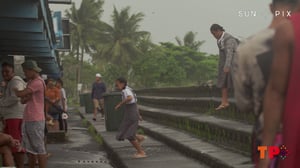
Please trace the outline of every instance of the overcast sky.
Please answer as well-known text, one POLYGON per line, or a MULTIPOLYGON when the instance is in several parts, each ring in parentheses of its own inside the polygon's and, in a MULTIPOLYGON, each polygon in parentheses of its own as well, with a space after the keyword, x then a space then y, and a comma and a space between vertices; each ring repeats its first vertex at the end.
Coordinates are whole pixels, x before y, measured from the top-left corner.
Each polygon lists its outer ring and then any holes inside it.
MULTIPOLYGON (((145 14, 144 20, 141 24, 141 29, 151 32, 153 42, 157 43, 170 41, 175 43, 175 37, 178 36, 182 38, 186 32, 191 31, 197 32, 197 40, 204 40, 206 41, 201 48, 201 51, 214 54, 218 53, 216 41, 210 33, 209 29, 212 23, 217 23, 223 26, 226 31, 239 38, 244 38, 268 26, 271 20, 272 16, 269 10, 269 4, 272 0, 105 0, 104 9, 102 20, 111 23, 110 15, 111 16, 114 4, 119 9, 129 6, 131 6, 131 12, 141 12, 145 14)), ((51 5, 51 9, 54 11, 63 11, 66 9, 70 8, 70 5, 51 5)), ((73 0, 78 8, 82 0, 73 0)))

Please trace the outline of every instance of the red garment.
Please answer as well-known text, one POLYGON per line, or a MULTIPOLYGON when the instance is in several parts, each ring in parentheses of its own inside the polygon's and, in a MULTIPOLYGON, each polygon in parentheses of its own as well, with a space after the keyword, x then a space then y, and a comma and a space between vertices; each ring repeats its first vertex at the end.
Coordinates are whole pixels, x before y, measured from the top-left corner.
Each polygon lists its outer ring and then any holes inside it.
MULTIPOLYGON (((21 119, 8 119, 6 120, 5 121, 5 126, 3 132, 9 135, 10 135, 15 139, 20 141, 21 144, 22 140, 22 124, 23 120, 21 119)), ((20 152, 24 153, 25 151, 24 149, 20 151, 19 149, 14 147, 13 149, 12 147, 12 153, 15 153, 20 152)))
POLYGON ((293 25, 295 42, 294 40, 294 54, 292 58, 291 67, 287 92, 285 103, 283 118, 283 143, 287 148, 288 154, 285 160, 281 161, 281 168, 300 168, 300 111, 299 107, 300 99, 300 45, 300 13, 294 13, 290 19, 293 25))

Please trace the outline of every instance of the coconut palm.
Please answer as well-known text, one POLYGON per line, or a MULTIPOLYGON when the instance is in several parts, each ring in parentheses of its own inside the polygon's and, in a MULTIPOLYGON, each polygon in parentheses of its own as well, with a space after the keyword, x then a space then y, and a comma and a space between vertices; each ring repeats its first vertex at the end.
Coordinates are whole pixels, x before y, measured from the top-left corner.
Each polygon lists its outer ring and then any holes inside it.
POLYGON ((98 33, 98 38, 100 42, 97 47, 98 53, 94 55, 96 59, 105 59, 107 62, 123 67, 129 71, 131 67, 130 63, 134 60, 139 56, 143 54, 142 53, 138 46, 142 40, 146 38, 150 33, 145 31, 140 31, 140 22, 144 19, 144 14, 140 13, 130 14, 130 7, 123 8, 119 11, 114 7, 113 13, 111 17, 112 19, 112 26, 106 23, 102 23, 100 27, 104 29, 98 33))
POLYGON ((83 63, 85 53, 88 53, 90 50, 90 46, 92 43, 93 37, 97 30, 100 21, 100 17, 103 12, 102 6, 103 6, 104 1, 102 0, 83 0, 79 8, 80 9, 76 9, 75 4, 73 3, 70 9, 66 11, 66 16, 70 19, 72 51, 73 53, 75 52, 77 59, 78 62, 77 67, 77 80, 76 78, 77 83, 81 83, 81 71, 83 63))
POLYGON ((176 40, 179 46, 184 46, 190 48, 194 50, 199 51, 200 47, 205 41, 196 41, 196 37, 197 33, 190 31, 186 33, 184 37, 183 42, 182 41, 179 37, 175 37, 176 40))

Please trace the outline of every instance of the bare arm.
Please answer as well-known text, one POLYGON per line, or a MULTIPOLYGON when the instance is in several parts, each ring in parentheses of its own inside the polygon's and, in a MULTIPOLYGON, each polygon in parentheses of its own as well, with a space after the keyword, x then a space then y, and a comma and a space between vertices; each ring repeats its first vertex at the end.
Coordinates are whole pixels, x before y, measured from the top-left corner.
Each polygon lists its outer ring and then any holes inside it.
MULTIPOLYGON (((284 22, 277 30, 274 39, 274 58, 271 70, 271 74, 266 90, 263 109, 264 113, 264 120, 263 141, 263 145, 269 146, 273 145, 274 139, 279 129, 281 121, 284 108, 284 104, 287 88, 289 77, 289 73, 291 62, 293 43, 294 37, 292 25, 289 21, 284 22)), ((265 168, 269 164, 264 164, 266 165, 260 166, 265 168)))
POLYGON ((6 145, 12 147, 16 147, 20 145, 20 142, 18 140, 12 139, 14 138, 10 136, 10 135, 2 133, 0 133, 0 146, 4 146, 6 145))
POLYGON ((132 96, 128 96, 128 97, 119 103, 118 106, 122 106, 122 105, 127 103, 131 101, 133 98, 132 96))
POLYGON ((22 104, 26 104, 28 100, 29 101, 32 97, 32 94, 21 98, 21 102, 22 104))
POLYGON ((19 91, 18 89, 14 89, 15 93, 15 95, 18 97, 22 97, 20 98, 24 97, 31 96, 33 92, 32 91, 31 89, 27 88, 23 89, 25 90, 21 90, 19 91))

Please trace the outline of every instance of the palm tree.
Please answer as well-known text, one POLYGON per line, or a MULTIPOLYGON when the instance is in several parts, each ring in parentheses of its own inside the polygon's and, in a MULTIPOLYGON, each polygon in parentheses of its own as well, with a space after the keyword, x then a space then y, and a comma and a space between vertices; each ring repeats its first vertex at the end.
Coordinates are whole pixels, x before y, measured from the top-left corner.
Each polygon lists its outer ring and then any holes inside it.
POLYGON ((200 47, 205 41, 195 41, 196 39, 195 40, 197 33, 190 31, 186 33, 184 37, 183 42, 182 41, 179 37, 175 37, 176 40, 179 46, 184 46, 194 50, 199 51, 200 47))
POLYGON ((66 15, 70 20, 71 26, 72 50, 73 54, 75 52, 77 60, 77 73, 76 82, 79 83, 81 82, 81 74, 85 52, 86 53, 90 52, 90 46, 92 42, 94 35, 97 30, 100 21, 100 17, 103 12, 102 5, 103 7, 104 1, 102 0, 83 0, 79 8, 80 9, 76 9, 74 2, 70 8, 71 9, 66 11, 66 15))
POLYGON ((142 53, 139 47, 138 47, 141 41, 147 37, 151 33, 144 31, 140 31, 140 22, 143 20, 144 14, 138 13, 130 15, 130 7, 123 8, 120 12, 114 7, 114 10, 112 16, 111 15, 113 24, 111 25, 102 22, 101 26, 104 30, 99 32, 98 37, 100 43, 97 47, 98 52, 94 55, 95 59, 105 59, 109 63, 113 63, 111 64, 117 65, 121 68, 125 68, 127 72, 130 72, 132 59, 133 60, 139 57, 142 53))

